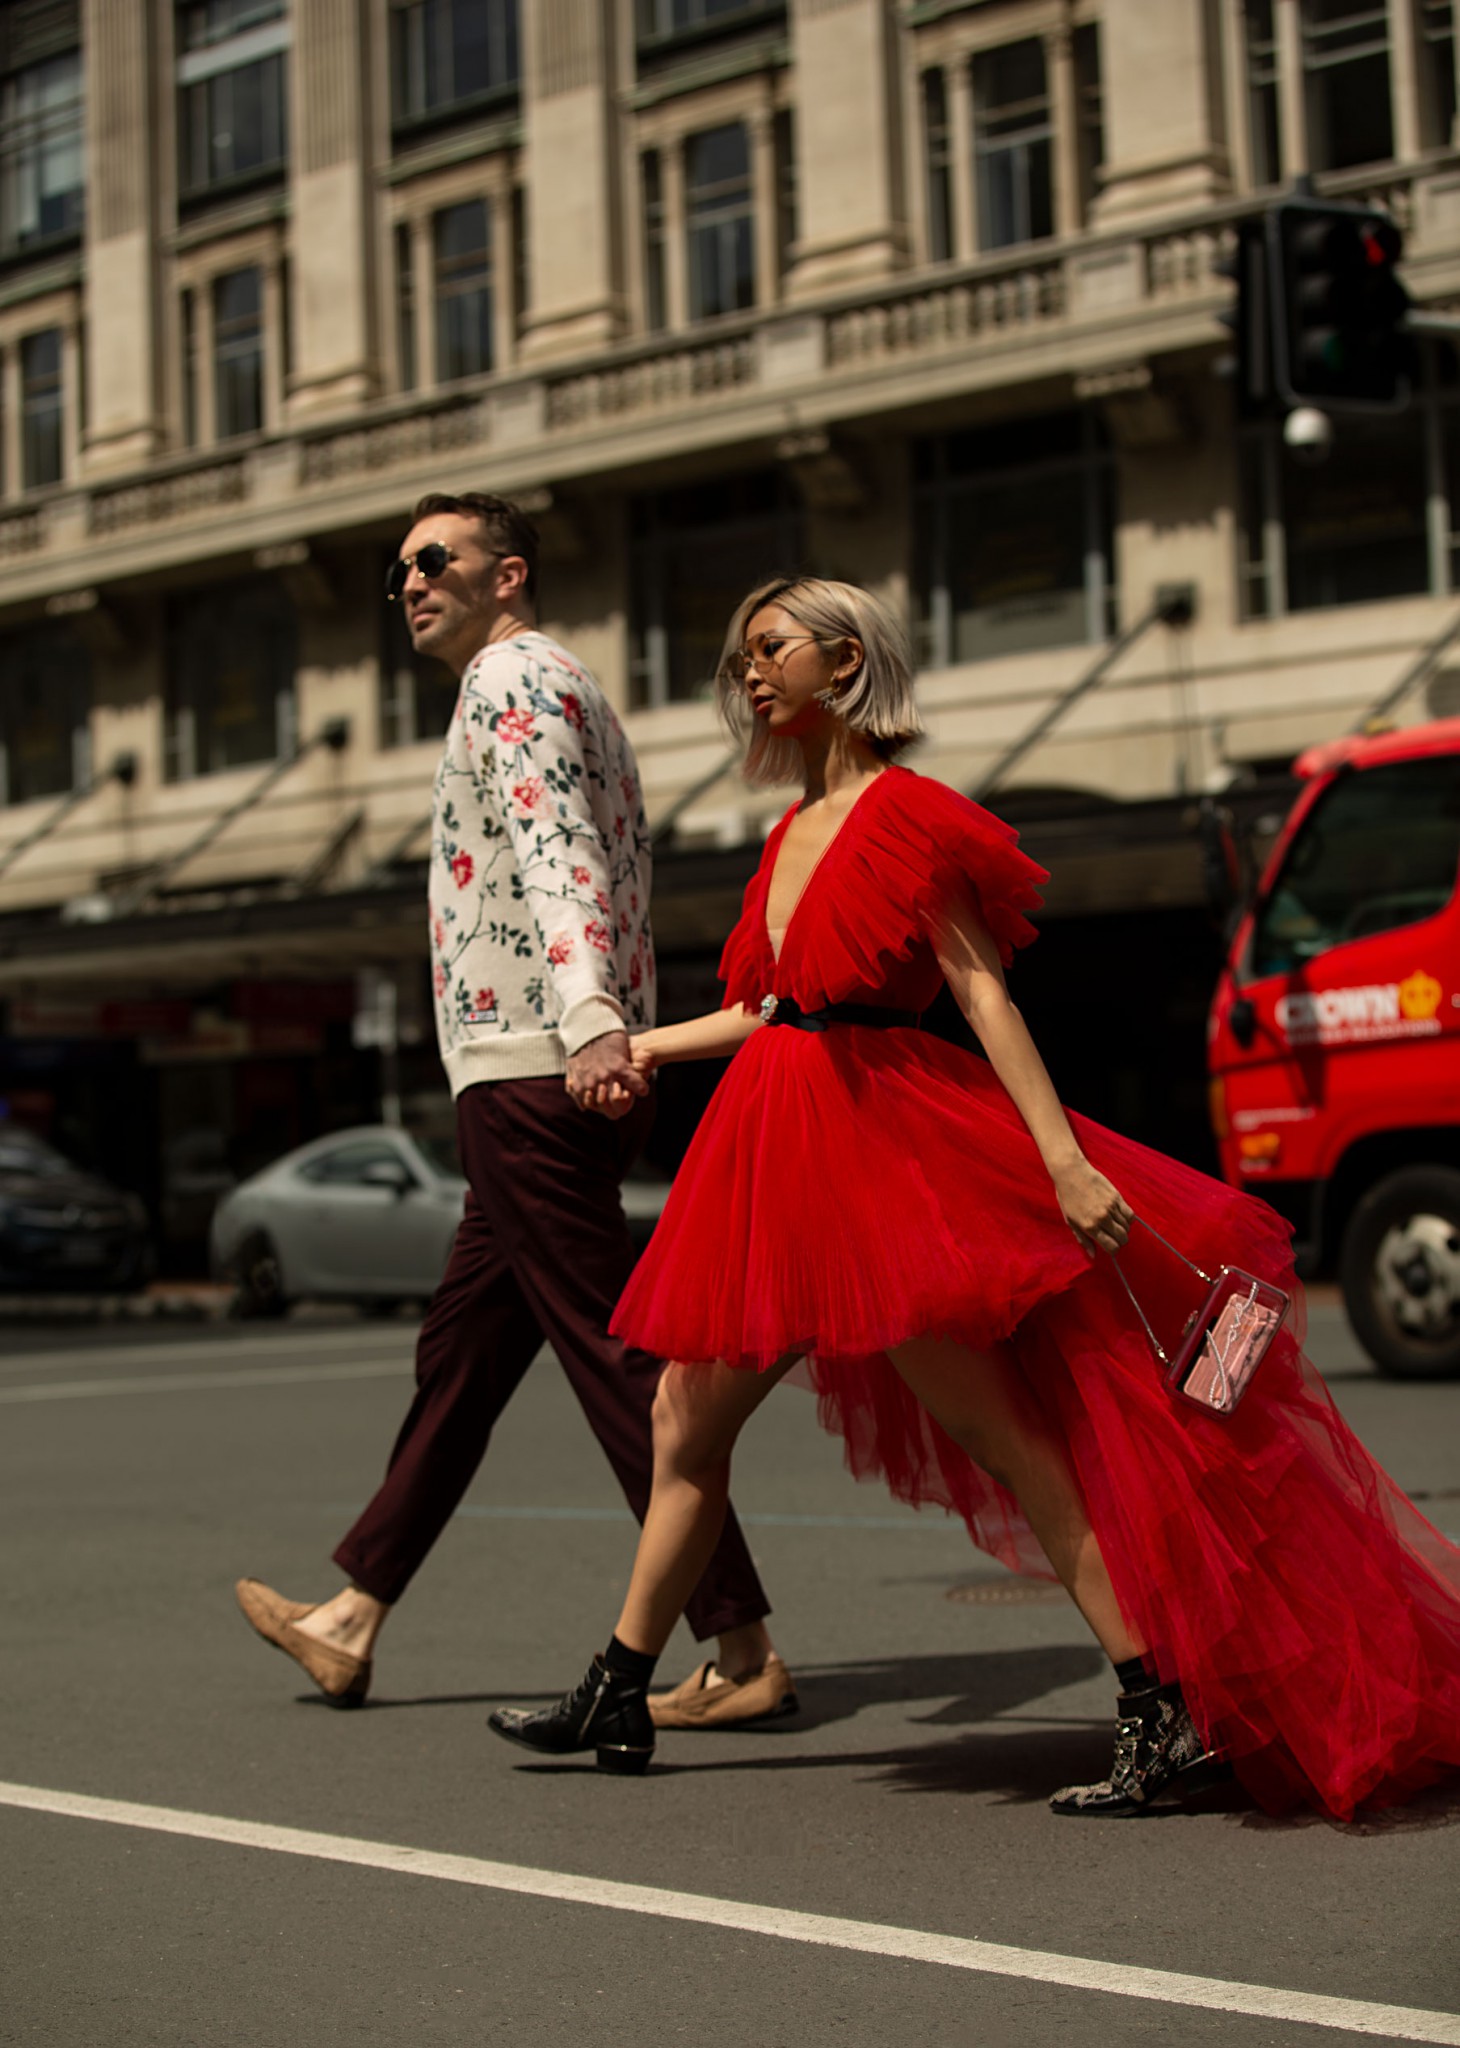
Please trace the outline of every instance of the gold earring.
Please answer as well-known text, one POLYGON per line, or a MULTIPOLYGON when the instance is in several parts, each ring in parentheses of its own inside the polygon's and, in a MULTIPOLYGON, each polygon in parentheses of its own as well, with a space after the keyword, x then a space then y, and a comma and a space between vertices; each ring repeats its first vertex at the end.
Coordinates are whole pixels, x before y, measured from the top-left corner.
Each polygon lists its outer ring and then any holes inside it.
POLYGON ((833 710, 838 707, 840 693, 835 684, 831 684, 815 694, 814 701, 824 709, 833 710))

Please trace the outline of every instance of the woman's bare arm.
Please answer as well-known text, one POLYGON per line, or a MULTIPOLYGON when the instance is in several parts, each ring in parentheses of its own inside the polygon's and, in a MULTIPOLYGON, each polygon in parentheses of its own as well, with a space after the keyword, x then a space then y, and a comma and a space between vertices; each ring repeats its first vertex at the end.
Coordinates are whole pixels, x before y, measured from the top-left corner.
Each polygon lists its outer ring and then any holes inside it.
POLYGON ((935 940, 938 959, 958 1005, 981 1042, 993 1068, 1027 1126, 1053 1182, 1060 1207, 1074 1234, 1087 1249, 1117 1250, 1126 1240, 1133 1214, 1120 1193, 1084 1156, 1025 1022, 1009 997, 996 945, 970 900, 949 909, 935 940))
MULTIPOLYGON (((630 1038, 630 1058, 637 1072, 646 1077, 662 1065, 701 1059, 731 1057, 754 1031, 762 1028, 760 1018, 734 1006, 677 1024, 638 1033, 630 1038)), ((622 1083, 602 1084, 594 1098, 587 1099, 583 1106, 598 1109, 611 1116, 626 1114, 637 1098, 622 1083)))

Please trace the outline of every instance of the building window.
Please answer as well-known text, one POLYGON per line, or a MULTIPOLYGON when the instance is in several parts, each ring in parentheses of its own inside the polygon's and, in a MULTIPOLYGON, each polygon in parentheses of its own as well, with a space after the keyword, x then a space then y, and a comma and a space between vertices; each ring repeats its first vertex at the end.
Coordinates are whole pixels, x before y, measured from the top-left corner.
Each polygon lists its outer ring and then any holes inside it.
MULTIPOLYGON (((442 737, 449 725, 459 690, 459 681, 440 662, 415 654, 402 605, 383 603, 381 678, 381 744, 389 748, 442 737)), ((393 550, 381 559, 381 582, 394 556, 393 550)))
POLYGON ((1258 188, 1281 182, 1281 150, 1279 120, 1279 84, 1275 13, 1276 0, 1246 0, 1244 12, 1247 112, 1252 182, 1258 188))
POLYGON ((1110 462, 1093 413, 1081 410, 945 436, 919 444, 915 451, 919 656, 924 665, 938 667, 1103 640, 1116 629, 1113 584, 1113 494, 1110 462))
POLYGON ((414 234, 410 222, 400 222, 395 225, 393 236, 396 296, 397 385, 402 392, 412 392, 417 386, 417 309, 414 234))
POLYGON ((1076 99, 1076 160, 1082 218, 1087 219, 1099 193, 1100 175, 1104 162, 1104 107, 1099 28, 1091 23, 1074 31, 1072 49, 1076 99))
POLYGON ((667 326, 666 243, 666 224, 661 151, 652 148, 641 155, 641 173, 643 193, 645 326, 649 332, 660 332, 667 326))
POLYGON ((749 308, 754 304, 754 210, 748 133, 744 123, 733 123, 689 137, 685 145, 685 164, 689 310, 691 320, 698 321, 749 308))
POLYGON ((188 0, 179 11, 179 100, 180 188, 183 199, 199 197, 242 181, 280 175, 287 159, 287 129, 285 66, 290 37, 285 0, 188 0))
POLYGON ((295 744, 294 701, 297 629, 292 604, 278 579, 251 579, 181 594, 170 604, 168 621, 167 766, 171 780, 263 763, 290 754, 295 744))
POLYGON ((514 98, 519 82, 518 0, 395 0, 392 11, 394 106, 396 128, 467 111, 498 98, 514 98))
POLYGON ((773 124, 773 140, 775 175, 777 271, 783 280, 792 266, 799 229, 800 194, 794 114, 788 109, 775 113, 773 124))
POLYGON ((1032 38, 974 57, 973 85, 980 248, 995 249, 1046 238, 1053 234, 1052 115, 1043 42, 1032 38))
POLYGON ((199 438, 199 375, 196 295, 192 288, 182 290, 180 302, 180 343, 182 362, 182 419, 184 444, 189 448, 197 447, 199 438))
POLYGON ((445 384, 492 369, 492 280, 489 206, 481 200, 465 202, 438 212, 433 219, 434 240, 437 383, 445 384))
POLYGON ((8 254, 81 232, 84 201, 82 58, 79 50, 69 50, 10 71, 0 82, 0 250, 8 254))
POLYGON ((1453 0, 1418 0, 1422 74, 1422 137, 1427 148, 1450 148, 1454 136, 1457 101, 1455 34, 1455 12, 1453 0))
POLYGON ((217 278, 213 284, 215 433, 219 441, 260 430, 263 424, 263 283, 261 270, 253 266, 217 278))
POLYGON ((711 693, 728 621, 747 590, 760 581, 801 568, 801 523, 797 503, 779 471, 724 477, 711 484, 647 496, 636 501, 632 513, 632 648, 630 700, 636 710, 705 698, 711 693))
POLYGON ((921 82, 924 141, 928 259, 936 263, 950 259, 954 252, 952 216, 952 160, 946 74, 941 67, 923 72, 921 82))
POLYGON ((23 338, 20 349, 21 377, 23 487, 30 489, 60 482, 63 474, 63 350, 61 329, 53 328, 23 338))
POLYGON ((90 656, 79 634, 49 626, 0 640, 0 666, 6 679, 0 695, 0 803, 18 805, 64 794, 83 783, 90 772, 88 721, 91 695, 90 656))
POLYGON ((784 0, 636 0, 636 41, 641 58, 682 43, 696 41, 722 34, 781 24, 787 15, 784 0))
POLYGON ((1448 567, 1431 563, 1426 514, 1427 440, 1436 429, 1435 408, 1419 402, 1402 414, 1345 416, 1329 457, 1318 467, 1304 467, 1283 444, 1278 423, 1263 423, 1245 436, 1242 446, 1242 517, 1247 618, 1421 594, 1444 587, 1448 567))
POLYGON ((1302 0, 1302 35, 1309 161, 1314 171, 1330 171, 1387 160, 1393 157, 1388 5, 1374 0, 1302 0))

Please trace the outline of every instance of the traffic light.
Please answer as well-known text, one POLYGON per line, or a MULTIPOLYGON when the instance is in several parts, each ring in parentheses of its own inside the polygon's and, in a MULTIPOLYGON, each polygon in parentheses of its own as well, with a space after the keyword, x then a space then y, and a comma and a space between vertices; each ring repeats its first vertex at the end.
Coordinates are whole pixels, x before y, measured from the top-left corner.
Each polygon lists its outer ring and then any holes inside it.
POLYGON ((1403 327, 1411 302, 1395 273, 1404 242, 1390 215, 1371 207, 1295 199, 1283 201, 1265 216, 1272 304, 1273 381, 1279 398, 1291 406, 1309 405, 1328 410, 1380 410, 1401 408, 1408 400, 1414 354, 1413 342, 1403 327))
POLYGON ((1217 274, 1232 278, 1238 287, 1234 309, 1217 317, 1233 333, 1236 355, 1223 362, 1223 373, 1231 375, 1237 395, 1238 409, 1243 418, 1262 416, 1270 410, 1273 396, 1271 303, 1268 251, 1264 220, 1260 217, 1239 223, 1234 253, 1215 264, 1217 274))

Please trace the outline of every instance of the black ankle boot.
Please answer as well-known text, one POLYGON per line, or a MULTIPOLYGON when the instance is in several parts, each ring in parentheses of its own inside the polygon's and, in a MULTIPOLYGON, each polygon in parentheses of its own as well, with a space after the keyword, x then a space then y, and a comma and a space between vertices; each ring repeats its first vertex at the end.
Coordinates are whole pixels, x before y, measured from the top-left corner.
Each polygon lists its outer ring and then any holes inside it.
POLYGON ((558 1755, 594 1749, 599 1769, 633 1776, 646 1772, 656 1743, 645 1688, 608 1671, 601 1657, 595 1657, 580 1685, 549 1708, 534 1710, 502 1708, 489 1715, 489 1726, 502 1737, 547 1754, 558 1755))
POLYGON ((1114 1764, 1108 1778, 1095 1784, 1063 1788, 1051 1797, 1050 1805, 1055 1814, 1127 1817, 1145 1813, 1162 1792, 1179 1782, 1183 1793, 1202 1789, 1230 1775, 1226 1764, 1203 1743, 1177 1684, 1118 1697, 1114 1764))

